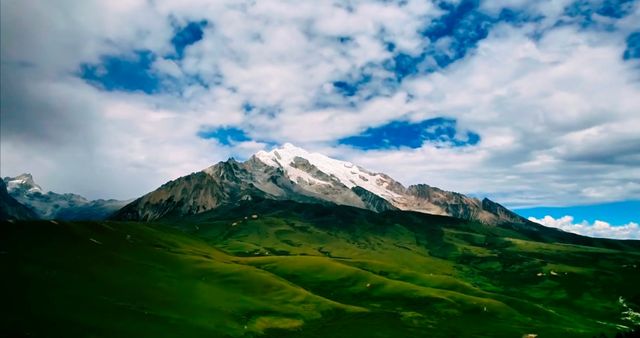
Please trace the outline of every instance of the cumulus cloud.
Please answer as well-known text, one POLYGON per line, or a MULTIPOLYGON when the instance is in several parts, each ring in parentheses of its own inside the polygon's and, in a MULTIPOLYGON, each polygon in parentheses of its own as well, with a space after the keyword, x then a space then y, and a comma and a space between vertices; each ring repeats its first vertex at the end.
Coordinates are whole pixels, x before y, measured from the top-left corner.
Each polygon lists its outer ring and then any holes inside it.
POLYGON ((403 155, 381 151, 355 154, 355 162, 380 168, 402 176, 413 182, 423 181, 468 192, 488 194, 513 206, 537 205, 546 203, 561 204, 578 204, 636 197, 640 192, 640 174, 637 161, 640 137, 633 131, 640 127, 640 102, 637 98, 640 93, 637 65, 624 62, 620 57, 625 44, 602 32, 583 32, 577 27, 557 28, 538 40, 532 39, 525 29, 504 25, 494 29, 489 37, 480 43, 475 55, 436 74, 407 81, 403 87, 415 100, 403 106, 417 119, 443 114, 456 117, 461 126, 479 133, 483 141, 472 149, 438 149, 428 145, 419 150, 403 150, 403 155), (402 163, 392 158, 406 158, 402 163), (391 164, 381 168, 381 162, 391 164))
MULTIPOLYGON (((330 87, 332 82, 372 62, 379 62, 390 56, 380 35, 408 53, 425 42, 418 29, 440 13, 432 3, 411 0, 400 7, 390 3, 362 2, 354 6, 335 3, 275 2, 148 1, 114 2, 90 2, 2 1, 1 57, 2 153, 2 175, 15 175, 24 171, 32 172, 41 185, 57 191, 72 191, 95 197, 129 198, 149 190, 166 180, 200 169, 232 155, 245 156, 266 146, 265 142, 303 141, 312 115, 318 123, 318 140, 327 141, 329 126, 343 112, 333 111, 325 115, 314 111, 314 97, 322 96, 335 103, 344 99, 330 87), (101 77, 106 70, 100 66, 103 56, 131 58, 138 50, 155 55, 150 71, 167 85, 158 93, 125 92, 94 87, 80 78, 79 71, 84 64, 94 65, 101 77), (256 139, 230 146, 197 137, 200 130, 218 126, 239 126, 256 139), (178 27, 203 20, 209 23, 203 29, 203 39, 182 50, 182 58, 176 60, 172 39, 178 27), (246 104, 256 106, 254 112, 243 112, 246 104), (349 43, 342 43, 339 38, 349 38, 349 43)), ((353 123, 363 127, 367 123, 353 110, 346 129, 338 132, 341 136, 354 131, 353 123)), ((119 88, 132 89, 132 83, 119 88)))
MULTIPOLYGON (((449 52, 455 38, 447 35, 432 42, 424 31, 449 11, 435 1, 318 1, 164 1, 23 1, 2 1, 0 95, 2 149, 0 167, 4 176, 29 171, 48 189, 81 193, 93 197, 131 198, 146 192, 167 180, 200 169, 231 156, 243 157, 274 144, 289 142, 388 173, 407 184, 424 182, 447 189, 491 197, 510 206, 524 206, 592 203, 640 197, 640 119, 640 60, 623 58, 628 36, 634 32, 640 19, 640 2, 628 2, 619 18, 596 13, 575 15, 566 13, 572 1, 483 1, 476 10, 488 32, 487 37, 464 47, 469 52, 442 69, 432 65, 434 51, 449 52), (426 142, 420 148, 358 149, 339 144, 339 140, 397 121, 415 123, 441 117, 456 120, 458 130, 477 133, 481 141, 469 147, 443 147, 426 142), (105 56, 126 57, 142 51, 154 56, 148 71, 160 83, 158 92, 105 90, 81 79, 81 65, 100 65, 105 56), (172 41, 178 29, 203 21, 202 38, 177 53, 172 41), (202 130, 242 130, 250 140, 226 143, 200 137, 202 130), (400 53, 410 61, 424 59, 413 74, 398 76, 390 65, 400 53), (498 18, 505 8, 522 14, 508 22, 498 18), (348 96, 335 85, 338 80, 353 87, 348 96)), ((478 34, 462 24, 452 34, 478 34)))
POLYGON ((612 225, 609 223, 604 221, 596 220, 592 223, 590 223, 585 220, 579 223, 574 221, 574 217, 567 215, 556 219, 550 216, 545 216, 544 218, 538 219, 534 217, 529 217, 529 220, 546 226, 560 229, 564 231, 570 232, 591 237, 611 238, 620 239, 640 239, 640 227, 638 223, 632 222, 622 225, 612 225))

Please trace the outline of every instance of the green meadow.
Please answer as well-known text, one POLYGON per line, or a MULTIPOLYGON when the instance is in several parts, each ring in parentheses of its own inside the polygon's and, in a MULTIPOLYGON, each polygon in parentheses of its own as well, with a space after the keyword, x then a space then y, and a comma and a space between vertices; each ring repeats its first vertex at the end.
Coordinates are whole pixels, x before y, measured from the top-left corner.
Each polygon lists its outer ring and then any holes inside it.
POLYGON ((634 306, 640 302, 640 242, 591 239, 540 227, 490 226, 458 219, 405 212, 375 213, 354 208, 267 201, 258 202, 220 209, 193 217, 150 223, 116 222, 59 222, 45 221, 2 223, 0 241, 3 300, 1 336, 22 337, 477 337, 520 337, 531 333, 543 337, 592 337, 603 333, 611 336, 633 325, 622 318, 621 297, 634 306))

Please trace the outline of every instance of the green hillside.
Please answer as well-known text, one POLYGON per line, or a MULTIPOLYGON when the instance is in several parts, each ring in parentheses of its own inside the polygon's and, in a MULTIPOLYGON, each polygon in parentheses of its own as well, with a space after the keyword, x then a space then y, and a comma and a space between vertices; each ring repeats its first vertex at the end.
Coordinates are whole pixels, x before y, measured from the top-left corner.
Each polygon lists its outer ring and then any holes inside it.
POLYGON ((531 224, 517 227, 495 227, 451 218, 395 211, 379 214, 354 208, 267 201, 261 201, 236 207, 221 208, 192 218, 149 223, 105 222, 18 222, 1 224, 0 261, 6 272, 1 280, 5 303, 0 335, 34 337, 490 337, 519 337, 532 333, 544 337, 591 337, 602 332, 610 335, 631 325, 622 318, 621 297, 636 305, 640 297, 640 242, 584 238, 531 224))

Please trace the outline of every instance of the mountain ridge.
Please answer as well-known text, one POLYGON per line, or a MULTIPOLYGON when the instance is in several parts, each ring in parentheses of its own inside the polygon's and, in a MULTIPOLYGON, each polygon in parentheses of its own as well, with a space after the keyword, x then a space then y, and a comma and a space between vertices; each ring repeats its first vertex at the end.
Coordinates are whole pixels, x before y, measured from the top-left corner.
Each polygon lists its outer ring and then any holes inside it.
POLYGON ((488 224, 518 223, 525 225, 528 221, 499 204, 488 199, 481 200, 458 193, 444 190, 425 184, 420 184, 405 186, 384 173, 375 173, 349 162, 333 159, 318 153, 312 153, 288 143, 269 152, 260 151, 241 163, 232 158, 217 163, 201 171, 169 181, 157 189, 135 200, 114 214, 114 219, 151 221, 170 215, 192 215, 214 209, 220 206, 254 198, 345 205, 374 211, 397 210, 413 211, 479 221, 488 224))
POLYGON ((6 177, 1 180, 6 189, 9 196, 28 208, 34 212, 35 216, 30 218, 73 220, 100 220, 105 219, 131 201, 124 201, 112 199, 104 199, 90 200, 80 195, 71 193, 64 193, 62 194, 50 191, 46 191, 36 183, 32 175, 28 173, 24 173, 15 177, 6 177))

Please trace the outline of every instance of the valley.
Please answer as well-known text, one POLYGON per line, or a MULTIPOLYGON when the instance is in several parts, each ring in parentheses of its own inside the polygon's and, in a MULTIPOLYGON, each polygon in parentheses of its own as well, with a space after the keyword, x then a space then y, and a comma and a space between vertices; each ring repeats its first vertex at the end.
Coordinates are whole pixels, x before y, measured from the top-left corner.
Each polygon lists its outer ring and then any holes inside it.
POLYGON ((100 337, 254 337, 455 337, 519 337, 525 334, 537 334, 541 337, 591 337, 601 333, 612 334, 632 325, 621 318, 620 297, 637 306, 640 297, 636 286, 640 284, 640 242, 587 238, 540 226, 495 226, 448 217, 401 211, 376 212, 345 206, 332 206, 285 201, 253 200, 195 215, 146 223, 105 221, 91 222, 23 221, 1 224, 0 257, 11 278, 3 279, 3 289, 11 291, 2 326, 10 336, 49 337, 85 336, 100 337))

